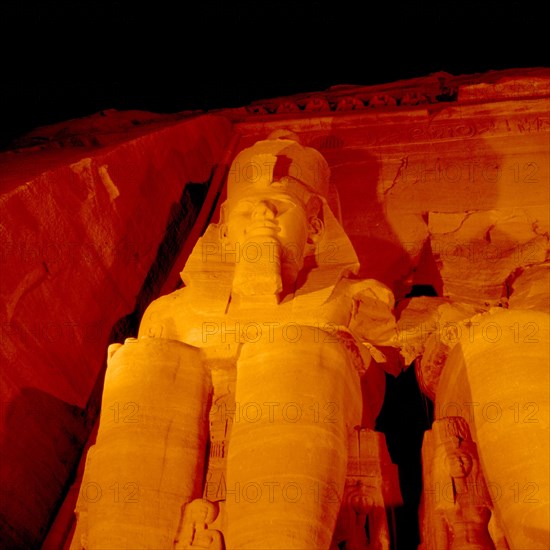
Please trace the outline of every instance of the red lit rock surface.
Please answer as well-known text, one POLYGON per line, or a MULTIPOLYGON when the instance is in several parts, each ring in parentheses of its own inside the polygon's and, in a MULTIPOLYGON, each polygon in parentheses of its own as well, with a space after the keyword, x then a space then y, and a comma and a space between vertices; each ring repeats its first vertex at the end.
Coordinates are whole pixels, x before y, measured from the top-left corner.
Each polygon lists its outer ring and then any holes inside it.
MULTIPOLYGON (((369 384, 363 384, 363 421, 371 430, 382 403, 385 379, 372 373, 377 368, 394 376, 414 363, 420 386, 434 403, 434 421, 457 415, 468 423, 469 443, 493 501, 489 508, 500 530, 492 539, 513 548, 547 549, 548 533, 548 350, 543 337, 548 315, 549 119, 550 74, 542 68, 452 77, 444 74, 373 87, 337 87, 324 92, 260 102, 247 108, 175 115, 106 112, 89 119, 40 130, 0 156, 2 217, 2 413, 2 542, 9 546, 37 546, 46 538, 44 548, 69 548, 75 527, 73 514, 84 468, 83 446, 93 444, 103 386, 107 345, 137 334, 138 325, 149 302, 178 288, 178 275, 209 222, 218 222, 228 168, 238 153, 277 130, 289 130, 326 159, 331 175, 327 203, 354 247, 360 264, 357 279, 373 279, 388 287, 395 300, 395 324, 380 321, 380 312, 366 297, 359 301, 362 332, 381 338, 363 342, 373 359, 369 384), (473 400, 481 404, 470 415, 462 405, 473 400), (502 500, 495 502, 494 487, 502 491, 502 500), (461 410, 449 409, 450 402, 461 404, 461 410), (496 420, 494 402, 503 416, 496 420)), ((386 470, 380 467, 372 490, 357 493, 356 513, 348 503, 344 517, 330 519, 353 539, 350 521, 366 521, 369 498, 380 493, 386 470)), ((420 507, 419 520, 423 549, 437 548, 423 534, 439 511, 420 507)), ((443 478, 428 459, 424 463, 424 481, 443 478)), ((250 382, 241 391, 259 392, 267 401, 271 389, 250 382)), ((226 535, 222 514, 211 518, 212 530, 226 535)), ((212 497, 192 492, 180 495, 183 500, 212 497)), ((248 443, 241 439, 235 450, 246 455, 248 443)), ((346 487, 344 466, 338 465, 338 479, 346 487)), ((433 441, 426 444, 425 458, 436 452, 433 441)), ((399 499, 387 498, 386 507, 399 506, 399 499)))
POLYGON ((116 129, 108 128, 112 133, 90 145, 62 147, 57 143, 2 153, 0 161, 2 176, 2 373, 2 515, 2 531, 6 544, 32 548, 45 536, 56 504, 62 497, 93 423, 86 410, 103 375, 105 350, 116 323, 124 333, 125 320, 144 297, 144 282, 153 265, 165 272, 197 214, 214 168, 230 138, 230 125, 224 117, 206 116, 162 123, 134 135, 123 125, 120 136, 116 129), (172 243, 160 248, 164 235, 172 229, 172 243))

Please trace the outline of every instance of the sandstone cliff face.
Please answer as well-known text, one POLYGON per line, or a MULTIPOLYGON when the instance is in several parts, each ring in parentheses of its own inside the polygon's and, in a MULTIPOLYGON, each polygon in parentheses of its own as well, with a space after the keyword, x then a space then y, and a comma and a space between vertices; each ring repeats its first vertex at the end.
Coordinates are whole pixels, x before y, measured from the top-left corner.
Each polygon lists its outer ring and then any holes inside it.
MULTIPOLYGON (((387 283, 398 299, 399 337, 378 360, 392 362, 395 375, 425 352, 425 359, 418 366, 427 394, 434 398, 443 363, 454 343, 469 330, 462 321, 491 307, 548 310, 548 238, 549 212, 548 119, 549 71, 509 71, 468 77, 433 77, 372 88, 338 88, 327 92, 260 103, 247 108, 183 118, 136 114, 121 117, 113 127, 94 119, 95 129, 81 122, 35 133, 20 144, 21 149, 1 154, 2 254, 2 431, 4 455, 0 480, 5 488, 0 521, 6 546, 34 546, 42 540, 67 488, 98 411, 107 343, 135 335, 142 310, 154 296, 173 290, 185 257, 176 257, 198 214, 216 165, 227 163, 239 150, 279 128, 293 129, 306 144, 319 149, 331 165, 332 204, 359 255, 362 275, 387 283), (437 342, 429 339, 445 325, 463 332, 461 336, 447 330, 437 342), (410 292, 439 295, 409 301, 410 292)), ((62 546, 76 499, 72 495, 62 527, 50 540, 51 548, 62 546)), ((193 230, 198 237, 213 206, 210 202, 193 230)))
POLYGON ((88 142, 82 127, 78 129, 79 139, 63 141, 59 131, 43 143, 6 152, 1 156, 2 262, 2 414, 1 526, 3 547, 35 547, 44 535, 76 465, 94 419, 89 416, 88 406, 98 407, 94 387, 101 382, 108 341, 129 330, 132 313, 148 295, 142 288, 147 277, 160 285, 199 211, 214 170, 228 141, 230 125, 223 117, 207 116, 162 120, 146 125, 146 131, 117 119, 116 112, 104 117, 99 116, 87 124, 88 142), (159 247, 166 232, 171 233, 171 246, 159 247))

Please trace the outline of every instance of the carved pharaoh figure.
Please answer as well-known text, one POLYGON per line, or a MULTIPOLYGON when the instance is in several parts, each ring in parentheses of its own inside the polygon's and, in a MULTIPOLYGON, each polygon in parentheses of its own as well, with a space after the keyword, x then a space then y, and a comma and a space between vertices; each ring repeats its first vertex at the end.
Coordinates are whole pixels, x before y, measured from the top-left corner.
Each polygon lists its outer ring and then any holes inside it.
POLYGON ((183 506, 182 513, 182 521, 181 528, 178 532, 174 545, 174 550, 184 550, 197 548, 201 548, 213 550, 223 550, 221 533, 217 530, 208 528, 213 523, 218 514, 218 509, 215 504, 205 499, 197 499, 183 506))
POLYGON ((400 506, 402 502, 396 465, 392 464, 383 434, 369 429, 357 427, 350 438, 347 475, 338 521, 334 533, 331 550, 390 550, 390 531, 387 518, 387 510, 400 506))
POLYGON ((237 154, 230 171, 219 224, 210 224, 181 272, 185 287, 152 302, 143 317, 138 336, 110 349, 99 432, 88 478, 103 484, 132 482, 140 486, 139 502, 117 508, 103 501, 87 511, 89 548, 169 547, 177 532, 180 506, 204 497, 220 501, 220 514, 212 529, 222 531, 226 548, 329 549, 345 486, 349 435, 358 424, 372 429, 384 395, 384 372, 370 356, 383 357, 377 347, 395 344, 392 292, 378 281, 354 279, 359 266, 354 250, 328 203, 334 197, 328 164, 318 151, 302 145, 293 133, 278 132, 237 154), (106 412, 114 401, 139 404, 139 423, 115 424, 106 412), (226 418, 212 421, 221 403, 232 403, 230 429, 226 418), (213 492, 209 484, 214 478, 224 486, 213 492))
POLYGON ((435 439, 434 458, 427 467, 432 469, 431 475, 425 475, 425 483, 431 483, 439 489, 434 503, 424 503, 424 509, 431 518, 426 522, 424 537, 424 548, 438 550, 508 550, 508 545, 500 527, 492 514, 493 507, 486 481, 481 470, 476 446, 471 437, 467 421, 463 417, 445 417, 435 422, 432 429, 435 439))

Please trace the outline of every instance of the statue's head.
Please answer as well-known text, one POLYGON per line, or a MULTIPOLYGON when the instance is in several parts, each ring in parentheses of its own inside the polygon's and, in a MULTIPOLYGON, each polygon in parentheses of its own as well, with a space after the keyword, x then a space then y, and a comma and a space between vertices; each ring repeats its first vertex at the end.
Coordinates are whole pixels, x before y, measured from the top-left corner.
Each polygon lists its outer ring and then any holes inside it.
POLYGON ((349 491, 347 497, 348 502, 353 511, 358 514, 368 514, 374 504, 373 496, 374 488, 370 486, 365 485, 362 481, 358 481, 349 491))
POLYGON ((251 146, 241 151, 234 159, 228 175, 227 184, 228 201, 233 196, 237 196, 247 190, 268 188, 274 185, 283 186, 285 181, 290 190, 300 193, 296 186, 311 193, 326 197, 328 193, 330 174, 329 165, 319 151, 302 145, 298 136, 293 132, 285 130, 276 130, 265 139, 256 142, 251 146))
POLYGON ((220 308, 227 309, 228 299, 233 304, 276 304, 290 296, 304 295, 315 292, 319 300, 326 299, 318 293, 322 288, 328 291, 342 277, 357 272, 359 266, 357 256, 350 241, 328 203, 339 213, 338 191, 331 184, 329 192, 330 171, 326 160, 316 149, 304 146, 293 132, 277 131, 241 151, 233 160, 227 179, 227 197, 221 208, 219 223, 210 224, 181 273, 185 285, 191 289, 209 288, 214 274, 219 286, 218 292, 220 308))
POLYGON ((471 455, 467 452, 461 449, 456 449, 447 454, 449 472, 452 478, 466 478, 470 473, 473 466, 473 460, 471 455))
POLYGON ((188 521, 202 525, 207 525, 213 522, 216 518, 219 512, 217 503, 212 502, 205 499, 196 499, 187 504, 186 510, 188 515, 188 521))
MULTIPOLYGON (((275 248, 274 262, 279 264, 283 284, 292 284, 303 266, 305 257, 313 253, 324 232, 323 214, 323 201, 328 191, 330 172, 327 162, 317 150, 301 145, 296 135, 290 132, 273 132, 266 140, 259 141, 237 155, 232 164, 227 181, 227 199, 222 207, 221 226, 221 239, 232 249, 239 247, 241 252, 252 243, 267 256, 270 252, 268 244, 275 248)), ((258 253, 254 251, 254 262, 258 253)))

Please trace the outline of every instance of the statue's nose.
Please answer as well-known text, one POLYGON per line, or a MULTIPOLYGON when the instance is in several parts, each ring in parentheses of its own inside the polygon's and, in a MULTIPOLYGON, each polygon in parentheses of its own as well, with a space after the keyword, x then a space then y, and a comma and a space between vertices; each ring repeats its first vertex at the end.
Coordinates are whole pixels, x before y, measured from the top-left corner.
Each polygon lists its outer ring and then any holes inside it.
POLYGON ((260 201, 254 208, 252 215, 252 219, 274 219, 277 213, 276 206, 272 203, 268 201, 260 201))

